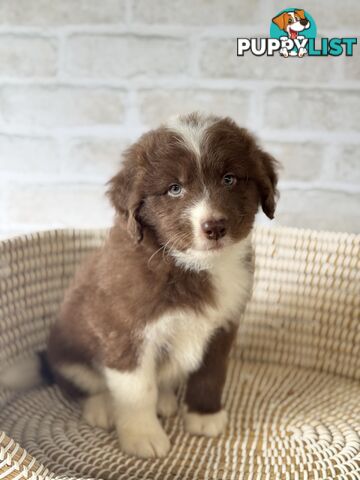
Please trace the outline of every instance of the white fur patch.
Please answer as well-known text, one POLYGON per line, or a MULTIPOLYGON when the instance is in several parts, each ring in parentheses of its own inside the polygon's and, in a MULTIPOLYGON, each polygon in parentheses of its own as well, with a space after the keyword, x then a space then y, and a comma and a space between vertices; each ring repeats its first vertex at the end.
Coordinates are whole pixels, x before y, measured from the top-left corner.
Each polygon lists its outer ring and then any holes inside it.
POLYGON ((112 403, 108 392, 104 392, 99 394, 89 396, 85 399, 83 407, 83 419, 90 425, 94 427, 98 427, 103 429, 108 430, 112 428, 114 424, 114 418, 113 414, 112 403))
POLYGON ((193 124, 189 122, 186 116, 178 115, 180 116, 175 116, 169 119, 165 126, 169 129, 180 135, 182 137, 187 148, 195 153, 198 160, 200 159, 201 153, 200 148, 205 134, 208 127, 212 125, 216 120, 212 117, 197 114, 197 124, 193 124))
POLYGON ((193 244, 199 248, 201 248, 202 232, 201 225, 205 220, 211 216, 211 212, 209 202, 204 198, 195 205, 194 205, 188 210, 188 214, 192 225, 194 239, 193 244))
POLYGON ((170 448, 170 442, 168 437, 164 431, 158 419, 148 421, 141 416, 137 418, 133 418, 133 424, 122 428, 120 431, 118 430, 120 446, 123 451, 128 454, 144 458, 163 457, 167 454, 170 448))
POLYGON ((146 332, 148 340, 156 349, 158 361, 157 378, 158 385, 165 387, 171 385, 181 382, 188 374, 198 368, 203 357, 205 347, 210 337, 220 322, 218 318, 216 319, 202 315, 197 315, 189 311, 182 311, 178 310, 170 314, 162 316, 158 321, 148 327, 146 332), (167 353, 162 359, 163 352, 167 353))
POLYGON ((95 394, 103 391, 106 389, 106 385, 103 376, 99 373, 85 365, 79 364, 61 364, 63 365, 57 366, 57 370, 68 380, 82 390, 91 394, 95 394))
POLYGON ((129 410, 138 410, 138 406, 142 408, 146 406, 150 408, 155 407, 157 396, 157 390, 155 372, 155 356, 153 352, 153 345, 147 343, 142 356, 140 365, 134 370, 130 371, 120 371, 110 368, 105 368, 104 373, 107 385, 116 405, 120 409, 123 407, 129 410))
POLYGON ((178 404, 177 403, 177 398, 174 392, 170 389, 164 389, 160 388, 159 393, 157 404, 157 412, 160 416, 165 417, 172 416, 176 412, 178 404))
POLYGON ((204 198, 192 206, 188 210, 190 219, 193 225, 194 229, 198 228, 201 223, 210 217, 214 217, 214 213, 211 208, 209 202, 207 198, 204 198))
POLYGON ((203 435, 213 437, 220 435, 225 429, 227 422, 227 414, 225 410, 220 410, 219 412, 212 414, 200 414, 192 412, 186 412, 184 418, 185 428, 189 433, 197 435, 203 435))

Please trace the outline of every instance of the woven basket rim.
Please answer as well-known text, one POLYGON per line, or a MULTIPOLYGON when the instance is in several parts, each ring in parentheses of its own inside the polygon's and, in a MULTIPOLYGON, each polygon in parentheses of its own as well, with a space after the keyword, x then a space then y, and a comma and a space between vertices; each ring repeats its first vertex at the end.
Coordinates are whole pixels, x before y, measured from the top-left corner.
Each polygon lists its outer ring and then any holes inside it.
MULTIPOLYGON (((0 239, 0 245, 10 242, 28 241, 36 237, 40 239, 53 236, 60 234, 72 236, 78 234, 103 235, 110 231, 111 226, 107 227, 88 227, 84 228, 80 227, 64 227, 41 230, 36 230, 29 232, 18 234, 0 239)), ((287 234, 291 236, 296 236, 300 235, 309 236, 320 236, 325 237, 330 236, 338 239, 345 238, 349 238, 360 241, 360 233, 350 232, 345 232, 326 230, 317 230, 315 229, 283 226, 254 225, 253 232, 270 232, 287 234)))

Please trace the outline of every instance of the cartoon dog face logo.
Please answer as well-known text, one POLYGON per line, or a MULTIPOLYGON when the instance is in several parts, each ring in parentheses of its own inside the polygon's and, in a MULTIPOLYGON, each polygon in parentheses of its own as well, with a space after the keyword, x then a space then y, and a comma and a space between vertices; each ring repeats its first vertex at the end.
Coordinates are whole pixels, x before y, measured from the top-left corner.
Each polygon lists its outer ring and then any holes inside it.
POLYGON ((295 10, 288 12, 284 12, 276 17, 275 16, 272 20, 280 29, 285 31, 291 39, 297 38, 298 34, 302 31, 310 27, 310 22, 305 16, 304 10, 295 10))
MULTIPOLYGON (((276 24, 280 29, 287 33, 288 37, 292 40, 296 39, 300 32, 310 28, 310 21, 306 18, 304 10, 296 9, 297 10, 284 12, 277 16, 272 19, 272 22, 276 24)), ((302 57, 303 55, 307 53, 305 48, 299 49, 298 55, 302 57)), ((289 56, 287 52, 286 53, 281 51, 280 53, 285 56, 289 56)))

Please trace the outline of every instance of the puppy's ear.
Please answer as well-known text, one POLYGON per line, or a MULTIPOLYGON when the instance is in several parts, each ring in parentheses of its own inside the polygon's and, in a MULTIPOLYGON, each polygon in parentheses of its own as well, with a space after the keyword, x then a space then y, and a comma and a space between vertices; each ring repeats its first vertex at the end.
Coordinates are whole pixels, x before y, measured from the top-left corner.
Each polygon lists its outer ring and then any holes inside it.
POLYGON ((300 9, 299 10, 295 10, 295 12, 300 18, 301 19, 305 19, 305 11, 300 9))
POLYGON ((124 161, 123 166, 119 173, 112 178, 108 183, 109 187, 107 194, 120 217, 124 222, 128 231, 137 243, 140 243, 143 237, 143 231, 141 222, 139 217, 139 213, 142 203, 143 198, 141 186, 142 182, 140 174, 141 170, 137 168, 137 162, 132 162, 131 153, 129 149, 127 153, 129 156, 124 161))
POLYGON ((274 23, 282 30, 286 30, 284 29, 286 28, 289 16, 287 12, 285 12, 273 18, 272 21, 274 23))
POLYGON ((267 216, 272 220, 274 217, 276 202, 278 196, 277 185, 278 177, 277 172, 279 165, 277 161, 269 154, 259 149, 257 155, 257 171, 256 182, 258 187, 262 209, 267 216))

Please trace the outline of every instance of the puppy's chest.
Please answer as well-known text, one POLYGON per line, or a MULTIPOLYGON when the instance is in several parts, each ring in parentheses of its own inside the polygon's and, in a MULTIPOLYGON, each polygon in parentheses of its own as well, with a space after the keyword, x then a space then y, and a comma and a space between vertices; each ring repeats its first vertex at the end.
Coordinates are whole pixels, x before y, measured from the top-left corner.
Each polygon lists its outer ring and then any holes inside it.
POLYGON ((200 313, 191 307, 184 310, 173 310, 162 317, 154 324, 151 336, 160 365, 159 373, 163 378, 174 377, 193 371, 198 368, 204 355, 205 350, 210 338, 218 328, 222 327, 226 328, 230 322, 238 321, 250 295, 252 284, 252 275, 247 265, 240 262, 222 264, 211 273, 210 281, 214 290, 215 304, 206 305, 200 313))

